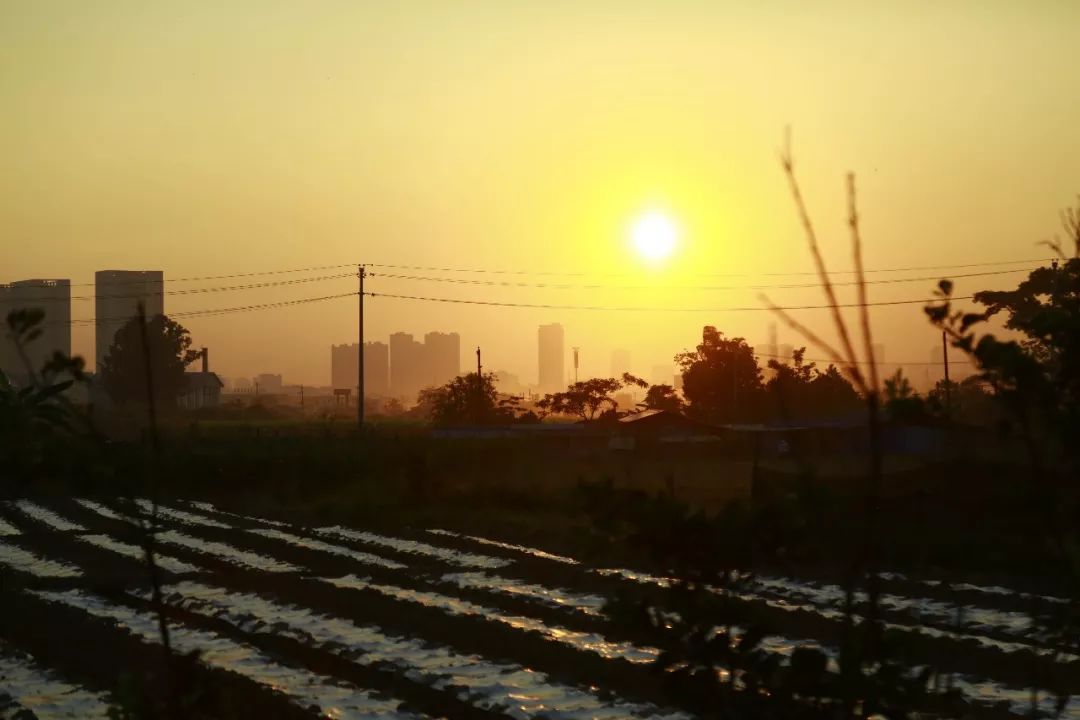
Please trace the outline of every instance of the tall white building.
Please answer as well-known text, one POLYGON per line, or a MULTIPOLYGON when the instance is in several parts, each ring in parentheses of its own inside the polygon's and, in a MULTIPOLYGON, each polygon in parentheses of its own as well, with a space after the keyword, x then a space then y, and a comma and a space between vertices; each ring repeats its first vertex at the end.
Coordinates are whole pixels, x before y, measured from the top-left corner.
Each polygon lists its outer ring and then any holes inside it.
POLYGON ((557 323, 540 326, 538 332, 538 343, 539 387, 542 392, 552 392, 564 390, 566 386, 564 332, 562 325, 557 323))
POLYGON ((60 352, 66 356, 71 354, 71 300, 70 281, 66 279, 29 279, 0 285, 0 368, 11 380, 21 385, 29 381, 29 369, 38 374, 54 353, 60 352), (10 311, 39 309, 44 312, 44 319, 40 326, 41 336, 24 346, 25 360, 20 354, 13 340, 9 337, 6 320, 10 311))
POLYGON ((103 270, 95 273, 95 370, 99 372, 117 333, 125 324, 138 315, 138 303, 143 303, 147 319, 164 314, 164 280, 162 271, 143 271, 103 270))

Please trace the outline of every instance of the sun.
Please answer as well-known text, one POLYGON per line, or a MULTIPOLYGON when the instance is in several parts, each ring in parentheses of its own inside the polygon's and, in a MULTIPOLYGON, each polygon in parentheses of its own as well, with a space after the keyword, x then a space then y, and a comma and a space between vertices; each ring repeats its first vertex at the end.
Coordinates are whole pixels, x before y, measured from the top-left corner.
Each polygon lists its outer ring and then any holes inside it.
POLYGON ((677 236, 677 231, 673 222, 667 217, 659 212, 651 211, 638 218, 632 226, 631 237, 634 246, 639 255, 649 261, 656 262, 664 259, 671 255, 675 248, 677 236))

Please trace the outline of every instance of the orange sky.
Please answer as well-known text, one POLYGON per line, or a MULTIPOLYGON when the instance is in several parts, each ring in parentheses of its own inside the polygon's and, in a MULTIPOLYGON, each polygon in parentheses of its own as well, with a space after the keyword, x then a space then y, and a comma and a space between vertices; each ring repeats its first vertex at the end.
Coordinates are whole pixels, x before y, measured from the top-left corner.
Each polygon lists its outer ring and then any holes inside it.
MULTIPOLYGON (((371 278, 370 289, 407 294, 534 303, 721 308, 759 304, 756 290, 699 290, 685 287, 792 282, 760 273, 811 269, 776 156, 785 125, 792 125, 800 175, 825 248, 836 267, 850 268, 844 220, 844 172, 858 173, 868 268, 1036 258, 1047 254, 1034 244, 1058 231, 1057 212, 1080 192, 1080 95, 1074 91, 1080 4, 1070 0, 1034 2, 875 3, 855 2, 503 2, 66 2, 41 1, 0 5, 0 281, 46 276, 89 282, 97 268, 163 269, 170 278, 361 262, 587 273, 561 281, 645 289, 502 288, 371 278), (628 248, 632 218, 650 209, 664 210, 680 228, 679 247, 667 263, 648 266, 628 248)), ((704 323, 763 343, 770 318, 763 312, 614 313, 483 308, 380 299, 369 301, 368 338, 384 338, 393 331, 459 330, 465 362, 475 344, 484 346, 485 364, 536 381, 536 325, 562 321, 569 346, 581 345, 583 374, 608 373, 613 348, 629 348, 634 371, 644 373, 696 340, 704 323)), ((294 308, 184 320, 198 344, 211 346, 215 369, 227 377, 281 371, 288 382, 328 383, 330 343, 355 341, 356 303, 347 299, 294 308)), ((345 279, 257 290, 169 296, 166 311, 226 307, 348 292, 355 281, 345 279)), ((873 311, 888 360, 926 360, 935 338, 917 305, 873 311)), ((933 282, 874 286, 871 300, 923 297, 933 282)), ((817 290, 775 289, 769 294, 781 304, 817 303, 817 290)), ((959 294, 1016 281, 1012 275, 958 281, 959 294)), ((92 330, 75 328, 74 350, 92 356, 92 330)), ((76 301, 73 317, 92 317, 92 302, 76 301)), ((799 316, 820 328, 826 316, 808 311, 799 316)), ((551 277, 513 275, 509 280, 536 283, 551 277)), ((180 283, 170 289, 224 284, 180 283)))

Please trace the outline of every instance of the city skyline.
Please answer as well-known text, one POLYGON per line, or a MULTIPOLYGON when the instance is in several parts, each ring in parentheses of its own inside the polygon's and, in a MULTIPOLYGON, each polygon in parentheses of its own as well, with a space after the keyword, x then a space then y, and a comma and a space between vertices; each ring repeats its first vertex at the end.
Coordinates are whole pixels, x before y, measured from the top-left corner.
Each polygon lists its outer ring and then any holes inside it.
MULTIPOLYGON (((399 331, 388 335, 387 342, 367 340, 365 346, 366 393, 371 397, 390 396, 412 399, 420 388, 435 386, 460 373, 463 358, 460 334, 435 331, 425 332, 423 344, 412 339, 412 334, 399 331), (395 389, 391 383, 390 339, 399 335, 399 353, 403 359, 402 378, 395 389)), ((164 311, 164 271, 105 270, 95 272, 95 361, 87 364, 92 371, 111 342, 106 336, 124 324, 119 318, 136 316, 138 301, 146 303, 148 316, 164 311)), ((38 304, 22 302, 27 307, 40 307, 57 320, 50 320, 45 341, 36 348, 39 364, 55 350, 70 354, 72 333, 70 279, 47 280, 29 279, 0 285, 0 305, 16 307, 16 298, 31 298, 27 294, 37 289, 46 300, 38 304)), ((550 367, 545 381, 540 379, 540 364, 532 375, 538 378, 536 383, 514 384, 515 388, 548 391, 558 389, 551 378, 564 375, 564 385, 572 381, 572 354, 581 346, 567 347, 564 328, 560 322, 541 326, 538 348, 541 365, 546 343, 550 367), (556 333, 545 340, 545 332, 556 333)), ((928 360, 890 360, 885 353, 885 343, 874 343, 874 354, 883 372, 890 375, 901 367, 916 387, 926 389, 943 376, 940 349, 931 349, 928 360)), ((605 352, 586 347, 581 378, 617 376, 624 372, 660 377, 661 364, 631 363, 632 352, 621 346, 610 350, 608 372, 604 372, 599 358, 605 352)), ((355 388, 356 364, 356 343, 331 345, 330 384, 326 385, 318 378, 290 378, 288 385, 355 388), (351 377, 349 385, 338 382, 351 377)), ((796 345, 790 342, 779 343, 774 322, 767 325, 767 343, 750 343, 767 378, 769 360, 789 362, 796 345)), ((18 372, 22 362, 7 341, 0 348, 0 369, 18 372)), ((246 371, 222 373, 223 377, 254 383, 259 374, 250 366, 246 371)), ((530 370, 498 363, 501 373, 514 377, 530 377, 530 370)), ((971 368, 953 352, 953 373, 959 378, 971 373, 971 368)), ((811 349, 805 357, 823 368, 830 362, 811 349)))
MULTIPOLYGON (((6 250, 0 281, 56 276, 87 284, 98 267, 161 268, 168 292, 334 276, 318 282, 167 296, 166 306, 177 313, 355 293, 355 264, 369 262, 367 328, 370 337, 453 326, 495 364, 530 379, 537 371, 531 328, 556 321, 565 327, 567 344, 586 347, 581 374, 606 375, 610 348, 626 347, 641 372, 694 344, 706 323, 757 343, 767 318, 759 293, 782 305, 820 304, 817 287, 747 288, 811 283, 811 266, 776 156, 789 126, 810 210, 832 270, 849 270, 844 174, 858 175, 866 268, 885 269, 1046 259, 1037 243, 1058 233, 1058 212, 1075 198, 1080 97, 1060 89, 1073 83, 1072 39, 1080 14, 1077 3, 993 3, 981 13, 969 2, 914 10, 828 0, 811 7, 683 0, 627 7, 605 0, 568 14, 545 5, 480 2, 454 10, 421 0, 422 12, 394 5, 329 3, 312 9, 238 2, 221 8, 148 5, 136 14, 121 0, 88 5, 22 4, 1 11, 0 42, 11 51, 10 72, 0 75, 1 218, 6 250), (652 212, 667 216, 676 236, 669 257, 652 261, 633 244, 635 223, 652 212), (660 308, 657 312, 600 312, 462 305, 394 298, 390 295, 529 304, 660 308), (303 273, 184 282, 179 280, 328 266, 340 267, 303 273), (509 271, 514 275, 399 270, 374 264, 509 271), (390 275, 520 283, 513 286, 410 280, 390 275), (753 307, 758 311, 675 313, 673 309, 753 307), (171 28, 169 42, 154 42, 163 26, 171 28)), ((326 345, 355 341, 356 301, 347 297, 248 313, 183 318, 198 343, 217 348, 214 365, 227 375, 251 374, 266 357, 298 382, 323 382, 326 345)), ((897 350, 895 360, 920 360, 936 339, 918 304, 873 308, 875 339, 897 350)), ((979 269, 881 273, 872 278, 926 278, 870 287, 872 301, 928 298, 940 276, 979 269)), ((956 279, 958 294, 1013 286, 1022 273, 956 279)), ((94 329, 81 323, 73 328, 72 349, 94 363, 94 329)), ((93 301, 73 301, 72 318, 94 318, 93 301)), ((827 329, 827 311, 800 311, 803 321, 827 329)))

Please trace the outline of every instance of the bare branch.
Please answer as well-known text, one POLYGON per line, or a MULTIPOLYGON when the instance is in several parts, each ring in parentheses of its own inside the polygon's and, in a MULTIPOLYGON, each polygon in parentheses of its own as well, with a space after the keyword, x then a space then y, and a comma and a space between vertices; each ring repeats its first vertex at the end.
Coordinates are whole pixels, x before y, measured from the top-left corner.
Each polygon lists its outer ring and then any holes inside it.
POLYGON ((865 355, 869 364, 869 385, 871 392, 879 393, 879 380, 876 361, 873 351, 872 333, 867 300, 867 288, 862 261, 861 238, 857 205, 855 176, 853 172, 847 175, 848 185, 848 194, 849 226, 851 231, 852 247, 858 294, 859 311, 865 355))
POLYGON ((863 393, 867 393, 867 386, 856 365, 843 357, 841 353, 806 326, 796 320, 784 310, 777 306, 765 295, 760 295, 759 299, 788 326, 805 337, 808 341, 828 354, 831 362, 844 369, 851 377, 856 387, 863 393))
POLYGON ((780 159, 789 182, 789 186, 815 265, 819 279, 824 289, 831 313, 847 358, 844 362, 850 366, 852 376, 858 379, 857 385, 865 391, 867 386, 857 365, 857 357, 854 351, 850 336, 840 310, 837 298, 817 242, 816 233, 808 214, 794 170, 794 163, 790 148, 790 135, 787 136, 785 149, 780 159))

